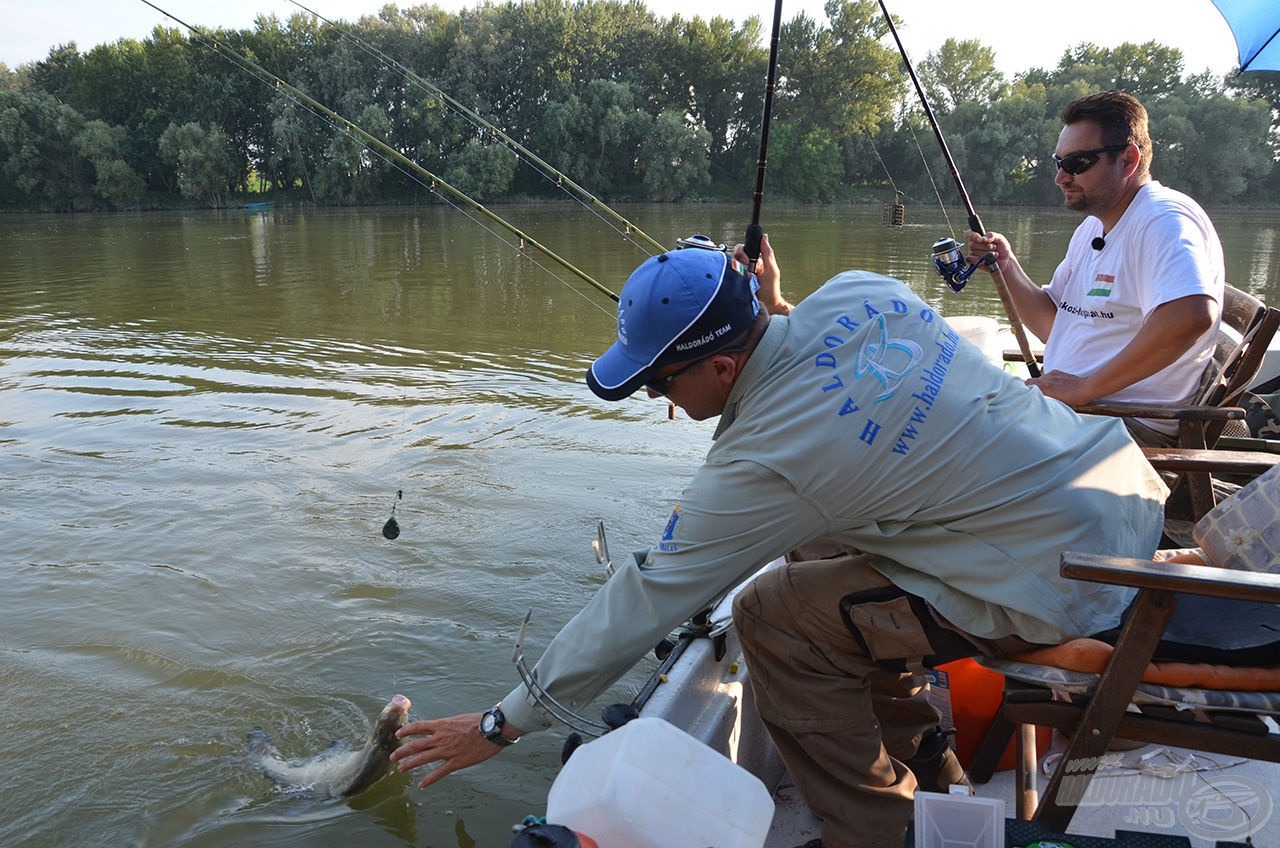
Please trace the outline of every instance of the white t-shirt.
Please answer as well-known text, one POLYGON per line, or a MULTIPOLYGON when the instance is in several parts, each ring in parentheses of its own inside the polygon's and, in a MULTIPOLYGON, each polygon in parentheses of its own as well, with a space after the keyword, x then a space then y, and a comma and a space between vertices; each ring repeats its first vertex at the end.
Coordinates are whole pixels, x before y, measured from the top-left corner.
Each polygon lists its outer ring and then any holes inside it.
MULTIPOLYGON (((1103 250, 1092 248, 1093 238, 1103 235, 1101 220, 1090 215, 1074 232, 1065 257, 1045 289, 1058 308, 1045 349, 1045 369, 1084 375, 1091 373, 1118 354, 1130 342, 1146 318, 1157 306, 1189 295, 1205 294, 1223 303, 1225 272, 1222 248, 1214 227, 1200 206, 1189 197, 1152 181, 1142 187, 1113 229, 1106 235, 1103 250)), ((1194 396, 1205 367, 1212 356, 1218 332, 1216 323, 1177 362, 1105 399, 1141 402, 1186 402, 1194 396)), ((1176 431, 1176 423, 1146 420, 1146 424, 1170 433, 1176 431)))

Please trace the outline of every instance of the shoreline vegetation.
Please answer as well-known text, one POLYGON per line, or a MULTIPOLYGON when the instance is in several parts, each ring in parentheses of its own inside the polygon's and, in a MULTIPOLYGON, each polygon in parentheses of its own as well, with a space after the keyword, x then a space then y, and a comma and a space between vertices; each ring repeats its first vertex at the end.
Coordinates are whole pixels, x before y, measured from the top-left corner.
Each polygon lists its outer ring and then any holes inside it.
MULTIPOLYGON (((656 16, 640 4, 609 0, 507 0, 450 13, 433 5, 387 6, 376 16, 332 24, 301 12, 285 20, 263 15, 252 29, 200 33, 159 26, 145 40, 124 39, 80 53, 73 42, 53 49, 44 60, 0 70, 0 212, 134 211, 241 207, 253 203, 306 207, 424 204, 440 189, 423 170, 482 204, 564 199, 564 175, 605 202, 739 201, 756 174, 767 50, 760 44, 764 22, 656 16), (288 84, 258 78, 210 45, 215 40, 288 84), (383 141, 417 169, 365 143, 365 132, 383 141), (319 112, 288 92, 292 86, 333 112, 319 112)), ((1155 178, 1190 194, 1208 207, 1273 207, 1280 192, 1280 73, 1185 74, 1181 51, 1149 41, 1106 49, 1084 42, 1064 52, 1053 68, 1033 68, 1009 77, 996 69, 994 49, 976 41, 949 40, 922 59, 918 71, 969 194, 978 205, 1057 205, 1051 159, 1063 104, 1090 90, 1121 88, 1143 99, 1151 115, 1155 178)), ((874 0, 828 0, 824 22, 800 14, 783 23, 767 172, 767 192, 773 200, 843 204, 898 202, 933 207, 953 201, 947 170, 874 0)))

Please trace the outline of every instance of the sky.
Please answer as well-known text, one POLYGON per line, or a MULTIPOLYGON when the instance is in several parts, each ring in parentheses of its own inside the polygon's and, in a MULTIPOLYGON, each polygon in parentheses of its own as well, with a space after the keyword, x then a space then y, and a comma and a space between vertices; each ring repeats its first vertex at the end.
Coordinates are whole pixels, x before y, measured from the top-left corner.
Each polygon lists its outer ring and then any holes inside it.
MULTIPOLYGON (((1086 41, 1105 47, 1154 40, 1183 50, 1186 72, 1228 73, 1237 61, 1236 47, 1227 24, 1209 0, 1117 0, 1113 3, 1078 3, 1042 0, 984 0, 978 3, 943 0, 885 0, 890 11, 900 19, 899 34, 914 65, 949 38, 977 39, 994 50, 998 67, 1008 75, 1034 67, 1053 67, 1066 48, 1086 41)), ((74 41, 82 53, 101 43, 112 43, 121 38, 145 39, 156 25, 178 26, 171 20, 138 0, 0 0, 0 60, 12 70, 21 64, 45 58, 51 48, 74 41)), ((156 4, 192 25, 249 30, 259 14, 274 14, 283 19, 301 10, 286 0, 153 0, 156 4)), ((645 0, 647 7, 665 18, 677 13, 705 17, 722 16, 738 21, 753 14, 763 19, 766 36, 772 23, 774 3, 767 0, 703 0, 692 5, 682 0, 645 0)), ((387 0, 299 0, 328 19, 352 21, 381 9, 387 0)), ((783 0, 784 22, 802 11, 823 22, 822 0, 783 0)), ((451 11, 475 5, 475 0, 437 0, 436 5, 451 11)), ((401 0, 401 9, 419 5, 415 0, 401 0)))

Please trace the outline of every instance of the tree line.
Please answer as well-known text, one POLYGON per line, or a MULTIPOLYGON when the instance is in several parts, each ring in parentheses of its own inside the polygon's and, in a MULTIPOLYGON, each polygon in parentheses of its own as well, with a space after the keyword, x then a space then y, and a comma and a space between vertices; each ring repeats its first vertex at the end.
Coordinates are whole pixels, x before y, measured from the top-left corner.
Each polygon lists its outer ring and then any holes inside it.
MULTIPOLYGON (((493 0, 453 14, 429 4, 403 9, 391 5, 354 23, 331 25, 309 14, 259 17, 252 29, 199 32, 158 26, 146 40, 123 39, 80 53, 73 42, 53 49, 45 59, 12 70, 0 63, 0 208, 61 211, 168 207, 179 203, 218 207, 254 199, 334 205, 429 201, 431 185, 346 129, 352 123, 476 200, 557 197, 557 187, 484 125, 469 121, 445 99, 464 105, 605 201, 739 199, 755 180, 767 58, 760 19, 657 17, 640 3, 621 0, 493 0), (232 49, 342 117, 318 114, 283 87, 253 75, 213 45, 232 49)), ((1155 177, 1212 205, 1272 203, 1280 184, 1280 73, 1186 74, 1181 50, 1151 42, 1104 49, 1085 42, 1064 52, 1054 68, 1034 68, 1008 78, 996 68, 994 50, 976 41, 952 39, 922 59, 917 70, 970 196, 979 204, 1057 204, 1051 159, 1065 102, 1099 89, 1122 88, 1143 99, 1151 114, 1155 177)), ((782 25, 767 170, 769 194, 798 201, 840 202, 872 197, 933 205, 950 196, 948 172, 875 0, 827 0, 824 22, 800 13, 782 25)))

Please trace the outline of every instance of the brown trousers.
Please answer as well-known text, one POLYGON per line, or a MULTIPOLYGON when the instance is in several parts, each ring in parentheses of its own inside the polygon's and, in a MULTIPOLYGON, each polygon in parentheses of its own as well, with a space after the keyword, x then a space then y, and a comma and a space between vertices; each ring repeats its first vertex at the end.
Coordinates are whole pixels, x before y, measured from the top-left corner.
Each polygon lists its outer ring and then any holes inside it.
POLYGON ((903 848, 906 827, 912 816, 916 780, 904 761, 913 756, 922 735, 938 726, 939 715, 929 702, 925 667, 973 655, 1004 653, 1027 645, 1015 637, 997 643, 961 634, 921 600, 900 591, 870 565, 871 555, 848 552, 821 559, 795 561, 760 576, 737 594, 732 615, 743 645, 758 709, 796 784, 811 809, 823 822, 823 848, 903 848))

